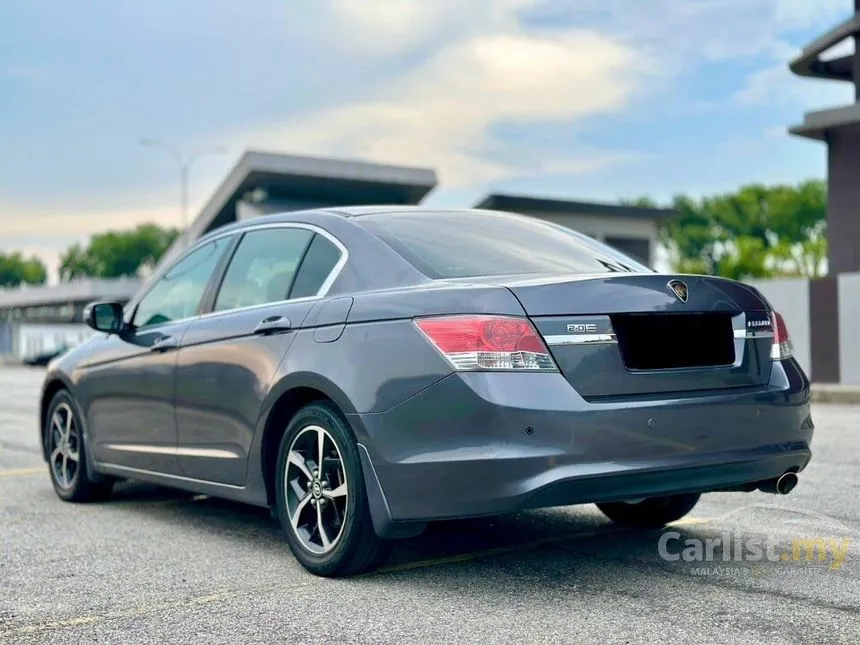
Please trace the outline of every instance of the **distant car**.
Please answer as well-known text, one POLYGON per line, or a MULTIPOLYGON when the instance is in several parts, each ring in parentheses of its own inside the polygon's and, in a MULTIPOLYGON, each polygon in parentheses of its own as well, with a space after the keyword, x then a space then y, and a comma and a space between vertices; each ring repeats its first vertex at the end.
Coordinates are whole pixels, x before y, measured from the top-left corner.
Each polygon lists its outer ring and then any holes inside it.
POLYGON ((46 366, 54 359, 61 355, 70 349, 68 345, 62 345, 50 350, 29 356, 23 359, 23 363, 32 366, 46 366))
POLYGON ((105 498, 116 478, 139 479, 274 509, 297 560, 315 575, 344 576, 379 566, 393 538, 416 536, 433 520, 494 515, 538 507, 594 503, 616 524, 656 528, 685 516, 704 492, 721 491, 789 492, 811 457, 809 382, 793 357, 784 321, 755 288, 730 280, 704 276, 661 274, 588 237, 535 218, 490 211, 437 211, 426 208, 368 207, 272 215, 212 231, 149 282, 125 309, 110 301, 89 305, 85 319, 99 333, 54 363, 46 375, 41 402, 41 438, 54 487, 61 499, 78 502, 105 498))

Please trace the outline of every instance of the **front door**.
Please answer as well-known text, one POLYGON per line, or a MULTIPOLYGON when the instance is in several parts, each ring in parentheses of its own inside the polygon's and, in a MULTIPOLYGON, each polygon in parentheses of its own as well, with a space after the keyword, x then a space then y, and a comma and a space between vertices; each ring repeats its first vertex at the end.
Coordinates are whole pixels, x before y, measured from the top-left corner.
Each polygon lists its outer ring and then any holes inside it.
POLYGON ((341 250, 324 236, 300 225, 275 226, 249 231, 243 235, 226 270, 222 283, 212 298, 211 312, 194 321, 184 336, 178 353, 176 392, 176 410, 179 440, 177 452, 182 474, 188 477, 232 485, 243 485, 246 479, 248 455, 264 399, 277 369, 295 336, 341 257, 341 250))
POLYGON ((95 349, 82 380, 89 434, 96 461, 127 468, 171 474, 180 474, 176 455, 177 433, 174 408, 176 351, 201 304, 208 284, 229 242, 226 237, 197 248, 177 263, 156 281, 135 307, 128 330, 122 334, 107 336, 95 349))

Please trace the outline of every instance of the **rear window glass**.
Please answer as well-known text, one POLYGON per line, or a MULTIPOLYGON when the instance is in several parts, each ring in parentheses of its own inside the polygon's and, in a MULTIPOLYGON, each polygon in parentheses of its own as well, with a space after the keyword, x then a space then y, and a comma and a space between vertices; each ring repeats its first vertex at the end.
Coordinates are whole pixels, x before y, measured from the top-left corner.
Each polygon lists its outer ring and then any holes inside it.
POLYGON ((381 213, 358 217, 357 221, 372 231, 428 277, 440 279, 503 275, 542 274, 552 275, 621 272, 652 272, 649 268, 622 253, 584 235, 562 226, 527 216, 492 212, 417 212, 381 213))

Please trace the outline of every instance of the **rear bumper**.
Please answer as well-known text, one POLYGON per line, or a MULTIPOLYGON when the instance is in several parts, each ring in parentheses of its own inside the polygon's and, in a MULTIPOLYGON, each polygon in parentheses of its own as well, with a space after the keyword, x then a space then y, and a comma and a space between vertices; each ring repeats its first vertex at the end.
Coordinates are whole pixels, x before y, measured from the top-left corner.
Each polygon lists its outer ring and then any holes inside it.
POLYGON ((793 360, 774 364, 770 383, 764 387, 593 403, 583 400, 560 374, 471 373, 452 374, 385 413, 354 415, 351 419, 365 436, 365 471, 371 486, 378 481, 376 518, 382 512, 390 522, 414 522, 505 513, 527 508, 618 500, 686 492, 704 492, 735 487, 779 476, 787 470, 801 471, 809 462, 813 425, 809 412, 809 382, 793 360))

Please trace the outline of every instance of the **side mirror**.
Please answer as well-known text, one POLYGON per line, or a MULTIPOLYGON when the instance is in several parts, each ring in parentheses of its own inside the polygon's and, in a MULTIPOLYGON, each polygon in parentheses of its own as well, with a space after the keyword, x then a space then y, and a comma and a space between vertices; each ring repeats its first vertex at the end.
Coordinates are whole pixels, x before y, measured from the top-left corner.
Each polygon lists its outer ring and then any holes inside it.
POLYGON ((83 317, 84 321, 88 326, 97 331, 109 333, 119 333, 124 329, 123 310, 123 306, 117 302, 95 302, 86 306, 83 313, 83 317))

